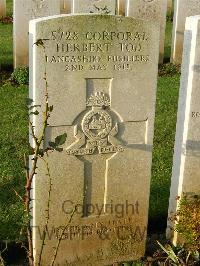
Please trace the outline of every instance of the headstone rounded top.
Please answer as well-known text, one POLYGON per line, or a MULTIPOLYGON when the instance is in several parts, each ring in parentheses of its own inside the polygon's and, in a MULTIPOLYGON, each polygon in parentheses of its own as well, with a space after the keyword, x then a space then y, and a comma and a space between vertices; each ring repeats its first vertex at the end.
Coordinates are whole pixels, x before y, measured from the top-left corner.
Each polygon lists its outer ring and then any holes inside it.
POLYGON ((154 27, 158 29, 154 29, 159 31, 159 22, 151 20, 148 20, 148 26, 146 23, 147 20, 143 18, 128 17, 120 16, 122 15, 103 14, 93 14, 83 13, 81 14, 69 14, 55 15, 46 17, 38 18, 30 20, 29 24, 38 23, 43 21, 47 21, 54 20, 55 22, 55 19, 60 20, 66 19, 66 20, 70 19, 71 20, 79 18, 79 19, 84 18, 87 20, 87 18, 91 18, 94 20, 102 20, 103 18, 106 19, 115 20, 119 22, 130 21, 131 23, 133 22, 138 23, 142 23, 150 29, 152 27, 154 27))

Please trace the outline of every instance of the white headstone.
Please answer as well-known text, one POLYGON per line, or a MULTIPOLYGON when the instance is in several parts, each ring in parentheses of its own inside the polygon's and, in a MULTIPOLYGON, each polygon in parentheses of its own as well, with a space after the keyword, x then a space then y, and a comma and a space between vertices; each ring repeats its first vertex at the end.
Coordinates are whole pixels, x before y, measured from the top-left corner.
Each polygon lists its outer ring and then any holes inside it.
POLYGON ((200 14, 200 1, 198 0, 175 0, 174 7, 173 29, 171 52, 171 62, 175 64, 181 64, 182 60, 183 45, 184 35, 184 31, 185 27, 186 17, 192 16, 200 14))
POLYGON ((159 63, 163 63, 164 51, 165 32, 166 24, 167 4, 167 0, 127 0, 127 6, 126 15, 142 19, 152 20, 157 21, 160 25, 160 48, 159 63))
POLYGON ((66 14, 71 13, 71 0, 60 0, 60 6, 61 4, 60 9, 60 13, 62 14, 66 14))
MULTIPOLYGON (((30 98, 34 99, 34 104, 44 106, 45 84, 45 72, 48 86, 49 103, 53 108, 46 131, 44 145, 48 146, 49 141, 54 141, 56 136, 67 133, 67 141, 61 146, 64 150, 60 152, 54 151, 44 158, 48 161, 50 172, 50 179, 47 174, 44 162, 40 160, 34 182, 33 222, 34 230, 34 249, 36 261, 38 262, 42 244, 39 229, 42 234, 46 221, 46 214, 49 209, 48 229, 52 234, 50 239, 45 240, 41 265, 48 265, 52 258, 61 235, 62 236, 55 265, 104 265, 111 264, 117 261, 126 261, 139 258, 144 255, 148 213, 154 120, 157 76, 157 67, 159 48, 159 26, 154 22, 146 22, 138 19, 109 15, 66 15, 31 21, 30 28, 31 66, 30 98), (77 203, 79 207, 68 224, 72 212, 77 203)), ((38 135, 42 127, 40 115, 34 117, 35 134, 38 135)))
POLYGON ((14 68, 28 66, 28 53, 29 55, 28 46, 28 34, 29 22, 31 19, 53 15, 60 14, 60 4, 58 0, 42 0, 44 1, 38 0, 14 0, 13 6, 14 8, 13 17, 14 15, 13 30, 13 40, 14 46, 13 50, 14 56, 14 68))
MULTIPOLYGON (((169 204, 169 218, 177 211, 178 207, 177 197, 182 197, 183 193, 200 194, 200 85, 200 16, 188 17, 186 23, 186 27, 184 43, 182 70, 179 101, 177 122, 176 131, 176 135, 174 155, 170 197, 169 204)), ((177 244, 178 236, 177 232, 173 232, 174 226, 174 222, 170 221, 168 223, 167 236, 172 238, 174 244, 177 244)))
POLYGON ((116 2, 116 0, 83 0, 85 1, 79 0, 72 0, 72 12, 75 13, 97 13, 112 14, 116 14, 117 7, 116 2))
POLYGON ((3 17, 7 16, 6 15, 6 0, 0 0, 0 18, 3 17))

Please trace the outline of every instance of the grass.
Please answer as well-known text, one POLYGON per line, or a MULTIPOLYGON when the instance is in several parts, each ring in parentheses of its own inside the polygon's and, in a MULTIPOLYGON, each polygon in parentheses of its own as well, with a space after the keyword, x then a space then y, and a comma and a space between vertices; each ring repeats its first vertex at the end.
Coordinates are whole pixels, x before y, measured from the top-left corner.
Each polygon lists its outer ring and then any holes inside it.
MULTIPOLYGON (((12 49, 12 24, 6 24, 0 23, 0 34, 1 38, 0 47, 0 60, 1 64, 0 79, 0 129, 0 192, 0 240, 5 240, 7 239, 12 240, 19 239, 23 221, 23 207, 21 202, 15 194, 14 189, 20 193, 18 194, 23 194, 25 181, 24 170, 23 155, 24 153, 28 154, 28 135, 26 99, 28 95, 28 90, 27 86, 15 86, 8 81, 12 72, 13 56, 12 49)), ((7 0, 7 15, 12 15, 12 0, 7 0)))
MULTIPOLYGON (((0 34, 2 42, 0 44, 0 61, 2 65, 0 79, 0 139, 0 210, 0 239, 15 239, 19 238, 21 226, 23 221, 23 210, 22 205, 14 193, 13 188, 23 194, 25 181, 24 179, 23 156, 24 153, 28 154, 28 132, 26 99, 28 95, 28 88, 25 86, 15 86, 7 81, 11 74, 13 57, 12 54, 12 24, 4 24, 0 23, 0 34)), ((177 73, 170 76, 165 76, 159 77, 158 82, 156 110, 155 129, 153 156, 152 177, 151 190, 149 219, 150 223, 150 231, 159 230, 165 230, 165 226, 167 219, 167 213, 171 172, 176 120, 177 103, 180 77, 177 73)), ((172 23, 168 20, 166 29, 165 52, 165 62, 169 61, 170 53, 172 23)), ((11 4, 12 0, 8 0, 6 5, 9 9, 8 14, 12 14, 11 4)))
POLYGON ((171 45, 172 29, 172 24, 171 20, 168 19, 166 23, 165 42, 165 48, 164 63, 167 62, 171 61, 170 60, 171 50, 171 45))
POLYGON ((23 212, 23 207, 21 202, 14 192, 14 188, 19 194, 23 194, 24 186, 25 183, 23 161, 23 154, 28 152, 28 146, 27 113, 26 108, 27 86, 20 86, 16 87, 9 84, 1 84, 0 91, 0 115, 1 119, 0 124, 1 131, 0 132, 0 163, 1 161, 0 170, 0 192, 1 190, 0 199, 0 215, 1 219, 0 234, 0 239, 15 239, 19 238, 19 233, 21 229, 23 212))
POLYGON ((7 10, 6 9, 7 13, 7 16, 12 16, 13 12, 13 0, 6 0, 6 6, 7 4, 6 8, 7 10))
POLYGON ((152 227, 151 223, 155 224, 155 221, 160 221, 157 226, 153 228, 155 230, 160 229, 164 229, 167 221, 167 214, 169 194, 170 182, 172 166, 173 151, 174 143, 176 122, 177 104, 178 94, 179 88, 179 84, 180 74, 175 75, 170 77, 159 77, 158 82, 155 123, 154 142, 153 154, 152 175, 151 189, 150 204, 150 227, 152 227))
POLYGON ((1 68, 7 70, 12 69, 13 60, 12 45, 12 24, 4 24, 0 22, 0 34, 1 38, 0 45, 0 52, 1 50, 0 58, 1 68))

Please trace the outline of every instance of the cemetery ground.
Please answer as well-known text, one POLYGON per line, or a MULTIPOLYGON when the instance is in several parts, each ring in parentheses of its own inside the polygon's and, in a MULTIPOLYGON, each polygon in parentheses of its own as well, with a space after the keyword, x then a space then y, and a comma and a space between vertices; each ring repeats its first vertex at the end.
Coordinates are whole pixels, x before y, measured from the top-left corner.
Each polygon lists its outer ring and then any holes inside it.
MULTIPOLYGON (((24 195, 25 176, 24 169, 24 154, 29 154, 28 141, 28 113, 27 104, 28 94, 27 71, 24 70, 13 75, 13 69, 12 64, 13 60, 12 49, 12 26, 11 19, 7 18, 0 23, 0 34, 1 38, 0 47, 0 56, 1 67, 0 84, 0 175, 0 236, 1 241, 0 248, 0 252, 4 247, 2 240, 8 240, 10 244, 8 249, 2 255, 9 265, 15 262, 19 263, 20 257, 18 248, 20 245, 20 240, 24 239, 23 233, 24 215, 24 208, 17 194, 24 195)), ((157 94, 155 128, 153 157, 149 218, 149 225, 148 232, 151 245, 148 249, 150 252, 156 245, 155 240, 160 237, 164 239, 167 219, 168 204, 173 152, 175 133, 177 107, 180 76, 179 68, 169 64, 172 23, 170 18, 168 18, 166 32, 164 65, 159 66, 159 72, 157 94)), ((9 17, 12 13, 11 7, 12 1, 10 0, 7 5, 9 17)), ((23 257, 23 250, 21 252, 23 257)))

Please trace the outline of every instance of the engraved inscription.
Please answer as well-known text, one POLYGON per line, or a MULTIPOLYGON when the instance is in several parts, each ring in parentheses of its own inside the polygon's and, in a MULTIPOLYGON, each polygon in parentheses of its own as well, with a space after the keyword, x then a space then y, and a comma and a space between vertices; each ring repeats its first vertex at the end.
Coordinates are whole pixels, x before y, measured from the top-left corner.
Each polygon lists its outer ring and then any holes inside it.
POLYGON ((84 162, 84 178, 83 201, 83 217, 86 217, 98 215, 98 210, 92 212, 85 207, 93 204, 98 204, 98 206, 102 206, 102 214, 107 214, 108 211, 106 207, 108 199, 107 192, 108 168, 108 161, 118 153, 124 152, 130 148, 129 144, 133 142, 124 142, 122 135, 124 128, 138 129, 138 123, 144 126, 144 130, 142 143, 145 143, 145 131, 148 118, 140 121, 123 121, 122 117, 112 109, 111 103, 113 90, 112 85, 113 78, 86 78, 86 93, 85 104, 86 108, 77 115, 72 125, 68 125, 67 127, 70 131, 74 129, 74 136, 75 140, 63 147, 64 152, 69 156, 75 156, 80 161, 84 162), (94 191, 98 191, 100 190, 98 199, 95 192, 95 199, 93 196, 94 191), (101 180, 102 185, 100 188, 98 182, 101 180), (100 173, 98 169, 103 169, 100 173))
POLYGON ((93 71, 104 71, 111 67, 115 71, 133 71, 135 63, 145 63, 150 61, 150 55, 145 53, 145 48, 150 37, 146 32, 112 31, 91 31, 85 32, 69 31, 65 31, 61 29, 58 29, 51 32, 49 37, 47 40, 54 41, 54 51, 50 54, 46 55, 46 62, 50 64, 64 64, 64 70, 69 72, 86 70, 93 71))
POLYGON ((192 118, 196 118, 200 117, 200 112, 192 112, 192 118))
POLYGON ((153 2, 155 0, 142 0, 145 2, 153 2))

